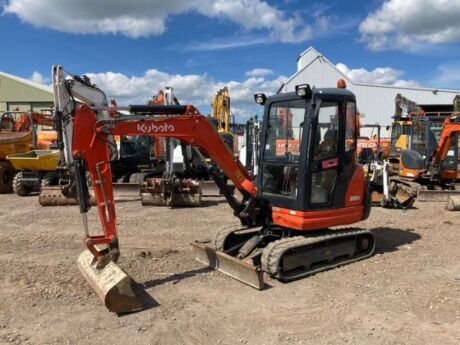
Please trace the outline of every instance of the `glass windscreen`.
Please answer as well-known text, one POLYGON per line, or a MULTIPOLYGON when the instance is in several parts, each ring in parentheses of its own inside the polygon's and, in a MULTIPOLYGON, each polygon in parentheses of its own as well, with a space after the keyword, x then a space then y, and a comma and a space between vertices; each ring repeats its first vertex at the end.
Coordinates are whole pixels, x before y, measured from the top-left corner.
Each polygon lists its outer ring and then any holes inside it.
POLYGON ((402 126, 398 123, 394 123, 392 124, 391 133, 391 146, 392 148, 396 148, 396 143, 401 135, 402 133, 402 126))
POLYGON ((305 108, 291 107, 285 105, 285 104, 277 106, 276 103, 270 108, 269 118, 267 138, 265 152, 265 158, 268 160, 281 160, 298 161, 300 154, 300 144, 302 132, 302 126, 305 114, 305 108))
POLYGON ((443 121, 414 121, 413 126, 412 140, 411 147, 422 155, 426 156, 431 157, 433 153, 437 148, 438 142, 440 138, 443 128, 443 121))
POLYGON ((458 150, 460 143, 458 136, 458 134, 455 134, 450 147, 449 148, 446 159, 442 162, 442 168, 446 170, 458 170, 459 165, 460 161, 459 153, 460 151, 458 150))
POLYGON ((301 151, 302 129, 306 111, 304 106, 306 102, 293 101, 292 103, 286 102, 272 104, 269 113, 264 154, 264 165, 262 179, 262 184, 263 192, 293 198, 297 197, 299 165, 301 151))

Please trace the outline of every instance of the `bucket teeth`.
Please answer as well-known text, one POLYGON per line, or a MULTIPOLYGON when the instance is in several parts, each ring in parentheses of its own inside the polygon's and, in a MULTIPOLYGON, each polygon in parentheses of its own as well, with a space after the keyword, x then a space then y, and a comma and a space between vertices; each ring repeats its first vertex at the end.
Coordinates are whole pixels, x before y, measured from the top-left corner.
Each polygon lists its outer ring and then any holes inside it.
POLYGON ((139 298, 135 295, 132 289, 132 279, 120 268, 114 262, 110 262, 101 269, 96 268, 96 261, 92 253, 87 250, 80 254, 78 261, 78 267, 85 278, 90 284, 99 297, 103 302, 109 311, 117 313, 126 313, 138 311, 143 309, 143 305, 139 298))

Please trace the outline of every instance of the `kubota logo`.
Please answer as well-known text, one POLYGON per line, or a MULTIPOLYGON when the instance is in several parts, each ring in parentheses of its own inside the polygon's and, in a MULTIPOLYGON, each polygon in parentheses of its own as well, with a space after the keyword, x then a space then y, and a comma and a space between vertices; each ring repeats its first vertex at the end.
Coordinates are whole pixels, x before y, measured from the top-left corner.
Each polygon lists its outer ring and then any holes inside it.
POLYGON ((174 132, 176 128, 172 125, 162 124, 161 125, 149 124, 141 123, 143 124, 138 124, 138 131, 142 132, 143 133, 157 133, 174 132))

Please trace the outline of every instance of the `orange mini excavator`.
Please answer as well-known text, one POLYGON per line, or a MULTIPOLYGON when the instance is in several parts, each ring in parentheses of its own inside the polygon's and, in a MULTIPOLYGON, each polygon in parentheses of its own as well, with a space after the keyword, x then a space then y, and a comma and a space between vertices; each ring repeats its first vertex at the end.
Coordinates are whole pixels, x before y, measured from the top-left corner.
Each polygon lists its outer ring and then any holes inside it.
MULTIPOLYGON (((221 230, 210 245, 193 244, 198 260, 258 289, 264 286, 263 273, 283 281, 290 281, 371 256, 376 245, 372 232, 360 228, 329 229, 333 227, 355 223, 367 218, 370 211, 370 197, 364 173, 356 158, 357 138, 356 103, 354 94, 343 88, 311 88, 306 84, 296 86, 296 91, 267 97, 263 94, 254 95, 256 102, 265 106, 259 160, 259 173, 255 182, 234 156, 211 123, 193 105, 134 105, 116 108, 86 104, 77 106, 73 114, 72 154, 80 209, 84 220, 86 249, 78 259, 79 268, 109 309, 116 312, 129 312, 142 309, 142 305, 131 289, 131 278, 115 264, 120 256, 111 174, 110 156, 111 152, 109 137, 117 135, 140 135, 175 138, 204 150, 235 185, 243 197, 239 199, 222 187, 224 196, 241 222, 241 227, 221 230), (90 207, 86 174, 87 170, 91 175, 103 232, 99 234, 90 231, 86 215, 90 207), (128 111, 134 115, 118 115, 114 118, 102 117, 99 112, 128 111)), ((222 175, 210 170, 217 184, 222 185, 222 175)))

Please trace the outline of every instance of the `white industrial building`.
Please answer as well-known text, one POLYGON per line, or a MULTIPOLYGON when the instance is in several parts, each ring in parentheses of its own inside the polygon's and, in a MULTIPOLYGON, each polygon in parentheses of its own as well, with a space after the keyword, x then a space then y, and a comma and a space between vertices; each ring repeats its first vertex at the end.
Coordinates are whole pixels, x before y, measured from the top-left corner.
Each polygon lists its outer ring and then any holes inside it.
MULTIPOLYGON (((445 90, 433 88, 406 87, 361 83, 354 82, 344 74, 332 63, 312 46, 299 55, 297 62, 297 71, 285 84, 283 91, 286 92, 294 91, 296 85, 306 83, 316 87, 336 87, 338 79, 345 79, 347 86, 356 96, 358 109, 363 115, 362 123, 367 124, 372 124, 379 123, 383 127, 391 124, 393 116, 395 112, 395 97, 399 93, 405 97, 420 104, 452 104, 455 95, 460 94, 460 90, 445 90)), ((384 136, 389 134, 383 132, 384 136)))

